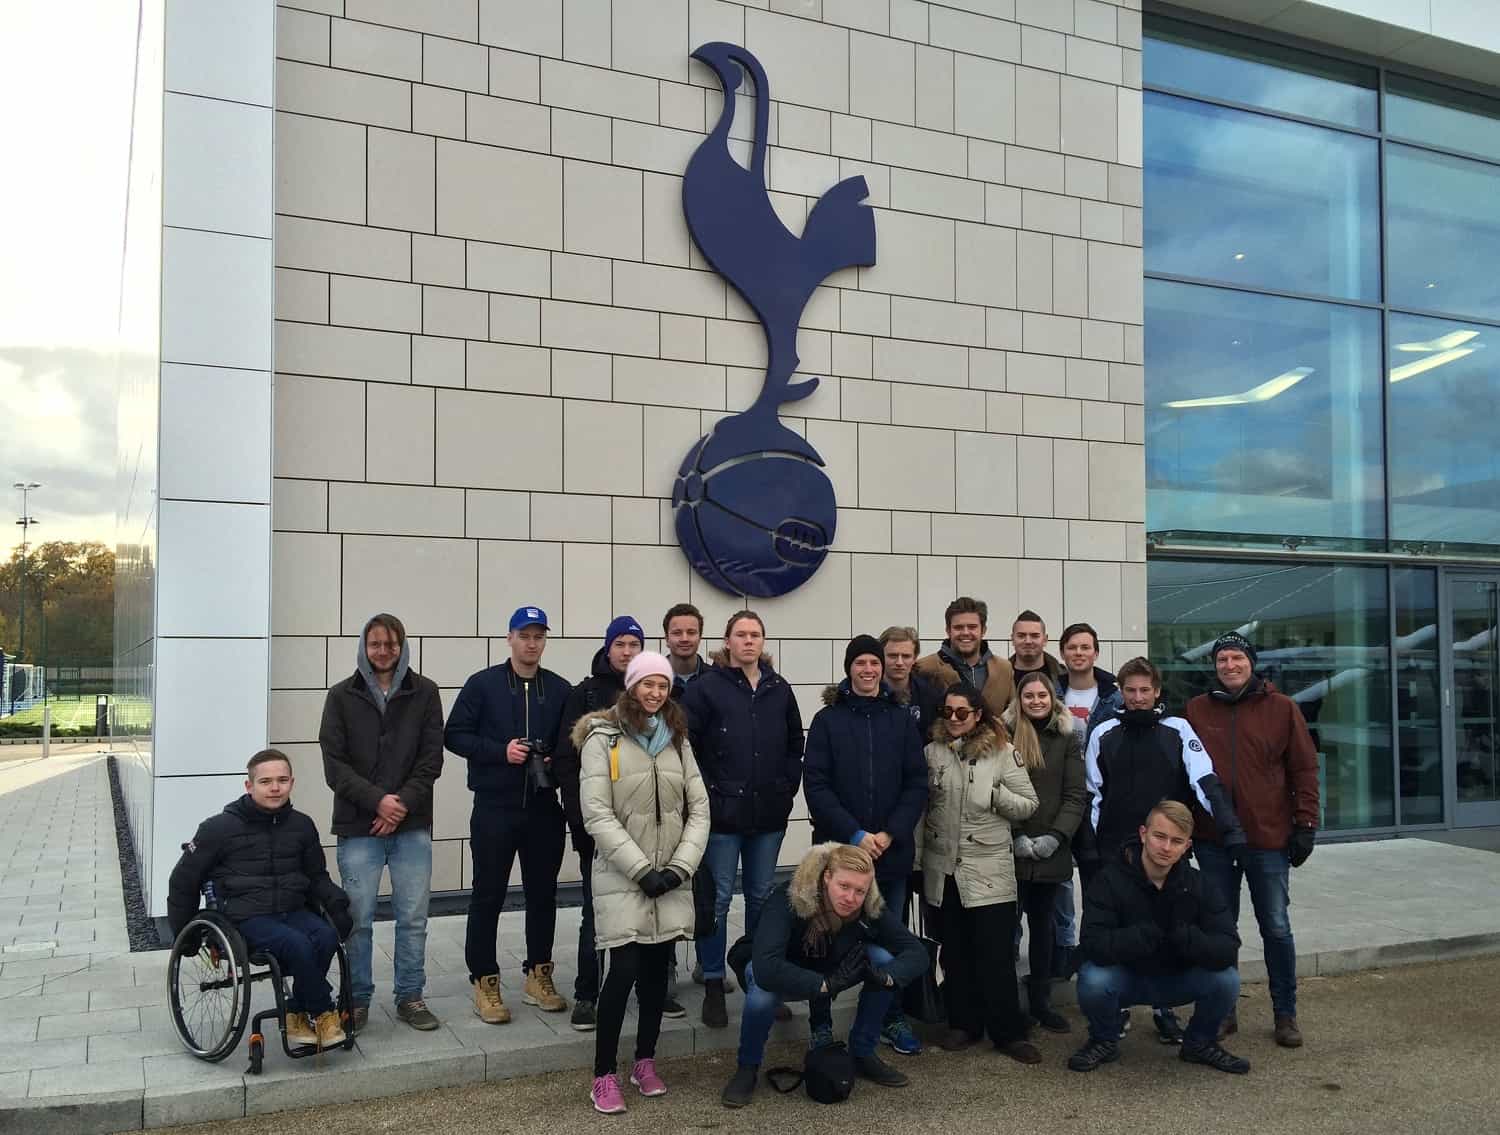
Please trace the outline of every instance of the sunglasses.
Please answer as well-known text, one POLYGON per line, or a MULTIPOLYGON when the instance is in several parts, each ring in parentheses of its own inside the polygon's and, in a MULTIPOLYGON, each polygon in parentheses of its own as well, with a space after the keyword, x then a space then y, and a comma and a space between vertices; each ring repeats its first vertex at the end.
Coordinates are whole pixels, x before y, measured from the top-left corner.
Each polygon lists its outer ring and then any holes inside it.
POLYGON ((940 716, 945 720, 950 719, 962 723, 977 712, 969 707, 953 707, 944 705, 939 711, 940 716))

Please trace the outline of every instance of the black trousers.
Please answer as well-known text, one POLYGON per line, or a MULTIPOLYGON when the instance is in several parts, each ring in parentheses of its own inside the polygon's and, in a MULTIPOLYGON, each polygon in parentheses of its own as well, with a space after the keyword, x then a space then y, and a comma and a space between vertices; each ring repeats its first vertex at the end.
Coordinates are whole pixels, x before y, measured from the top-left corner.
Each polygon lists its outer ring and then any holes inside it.
POLYGON ((652 944, 631 943, 609 950, 608 965, 596 1008, 597 1029, 594 1074, 600 1076, 615 1072, 620 1035, 631 989, 636 987, 638 1002, 638 1027, 635 1050, 635 1060, 654 1057, 667 987, 667 971, 675 945, 674 941, 652 944))
POLYGON ((1017 901, 1027 923, 1030 980, 1045 981, 1051 978, 1052 957, 1055 939, 1055 927, 1052 914, 1059 884, 1030 881, 1020 881, 1017 901))
POLYGON ((598 1002, 600 989, 600 952, 596 949, 592 883, 592 864, 595 848, 593 840, 585 836, 576 844, 581 874, 581 884, 583 897, 577 950, 578 970, 574 986, 574 999, 598 1002))
POLYGON ((941 962, 945 976, 943 988, 949 1027, 960 1029, 975 1037, 988 1033, 994 1044, 1003 1045, 1026 1037, 1026 1024, 1020 1009, 1015 969, 1015 935, 1017 923, 1017 903, 1011 902, 968 908, 962 905, 954 877, 946 877, 941 911, 942 941, 941 962))
POLYGON ((498 923, 514 862, 519 854, 525 903, 526 971, 535 963, 551 962, 556 920, 556 888, 564 850, 565 820, 554 792, 533 793, 524 808, 502 808, 493 801, 476 796, 471 817, 472 891, 466 928, 465 955, 471 981, 498 973, 497 942, 498 923))

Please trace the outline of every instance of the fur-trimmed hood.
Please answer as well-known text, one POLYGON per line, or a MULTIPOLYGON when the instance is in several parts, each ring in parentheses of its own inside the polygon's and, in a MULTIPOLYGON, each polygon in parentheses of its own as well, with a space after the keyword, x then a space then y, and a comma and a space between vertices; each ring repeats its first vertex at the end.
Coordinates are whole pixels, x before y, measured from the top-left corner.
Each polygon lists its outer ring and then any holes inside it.
MULTIPOLYGON (((722 647, 709 654, 709 662, 726 669, 739 669, 731 661, 727 647, 722 647)), ((774 670, 773 656, 766 652, 761 653, 759 660, 763 670, 774 670)))
POLYGON ((587 738, 596 731, 619 735, 624 732, 615 707, 583 715, 574 725, 569 736, 576 750, 580 753, 587 738))
MULTIPOLYGON (((1074 715, 1053 691, 1053 712, 1041 731, 1049 729, 1064 736, 1076 728, 1074 715)), ((1020 711, 1018 702, 1013 700, 1003 713, 1002 721, 1013 736, 1017 720, 1017 715, 1020 711)))
MULTIPOLYGON (((1001 749, 1002 745, 993 729, 982 720, 975 728, 961 740, 960 753, 966 759, 978 759, 1001 749)), ((933 741, 947 745, 953 741, 949 733, 947 720, 939 717, 933 727, 933 741)))
MULTIPOLYGON (((809 919, 818 913, 822 878, 832 851, 842 845, 834 840, 812 846, 799 863, 788 886, 788 898, 793 914, 800 919, 809 919)), ((870 920, 878 919, 885 907, 884 900, 873 880, 863 906, 862 916, 870 920)))
MULTIPOLYGON (((826 686, 822 692, 821 699, 824 706, 832 706, 841 701, 860 696, 854 693, 850 681, 846 679, 838 684, 826 686)), ((870 696, 867 700, 874 701, 886 701, 894 703, 894 699, 891 689, 882 681, 875 694, 870 696)))

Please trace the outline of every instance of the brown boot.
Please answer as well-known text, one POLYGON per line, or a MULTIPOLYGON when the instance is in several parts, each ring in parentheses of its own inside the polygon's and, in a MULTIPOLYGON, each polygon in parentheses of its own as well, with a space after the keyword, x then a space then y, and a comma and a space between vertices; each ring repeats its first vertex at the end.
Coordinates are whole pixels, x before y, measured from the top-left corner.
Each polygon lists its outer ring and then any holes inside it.
POLYGON ((971 1047, 978 1043, 980 1037, 961 1028, 951 1027, 944 1032, 938 1042, 940 1047, 946 1051, 960 1051, 971 1047))
POLYGON ((563 1012, 569 1008, 569 1004, 558 992, 553 981, 554 962, 534 963, 526 975, 523 987, 523 1003, 536 1006, 546 1012, 563 1012))
POLYGON ((340 1046, 346 1041, 346 1035, 341 1024, 339 1014, 333 1010, 328 1010, 318 1016, 315 1023, 317 1044, 319 1049, 326 1050, 340 1046))
POLYGON ((508 1023, 511 1019, 510 1011, 503 1001, 500 990, 498 975, 489 975, 478 979, 474 983, 474 1011, 485 1023, 498 1025, 508 1023))
POLYGON ((1303 1037, 1301 1033, 1295 1016, 1285 1016, 1277 1015, 1274 1021, 1274 1041, 1279 1046, 1289 1048, 1300 1048, 1303 1044, 1303 1037))
POLYGON ((1043 1059, 1042 1055, 1035 1045, 1024 1039, 1020 1039, 996 1046, 1001 1053, 1022 1064, 1032 1065, 1041 1063, 1043 1059))
POLYGON ((298 1012, 287 1013, 286 1022, 287 1042, 293 1046, 314 1045, 318 1043, 318 1038, 312 1022, 306 1013, 298 1012))

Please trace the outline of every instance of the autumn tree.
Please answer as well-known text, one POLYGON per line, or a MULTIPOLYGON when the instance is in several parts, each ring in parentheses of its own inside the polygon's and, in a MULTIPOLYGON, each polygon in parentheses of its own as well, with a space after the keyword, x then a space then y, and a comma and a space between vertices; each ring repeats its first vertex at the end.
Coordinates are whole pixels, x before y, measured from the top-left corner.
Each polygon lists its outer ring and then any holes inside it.
POLYGON ((24 661, 61 665, 108 664, 113 655, 115 555, 103 543, 55 541, 30 547, 23 564, 20 547, 14 548, 9 561, 0 565, 0 641, 8 658, 16 659, 20 643, 21 604, 25 604, 26 640, 24 661))

